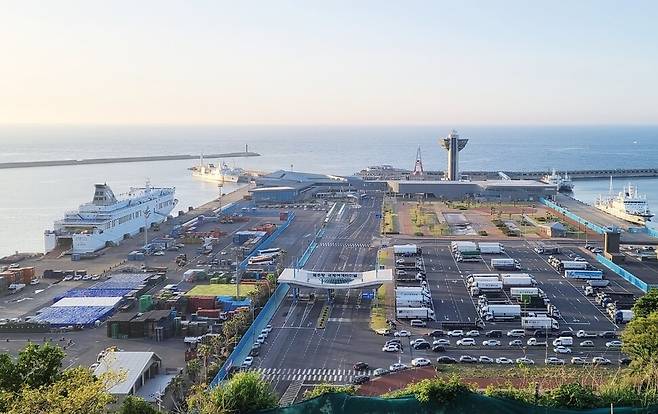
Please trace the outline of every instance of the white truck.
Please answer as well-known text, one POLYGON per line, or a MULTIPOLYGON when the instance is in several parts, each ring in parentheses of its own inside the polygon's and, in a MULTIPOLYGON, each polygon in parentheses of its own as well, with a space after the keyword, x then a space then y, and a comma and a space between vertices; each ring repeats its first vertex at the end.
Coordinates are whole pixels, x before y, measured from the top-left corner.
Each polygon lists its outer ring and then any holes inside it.
POLYGON ((431 301, 427 299, 422 297, 412 298, 408 298, 396 298, 396 306, 402 308, 425 307, 431 306, 431 301))
POLYGON ((417 245, 413 244, 408 244, 404 245, 394 245, 393 247, 395 256, 396 255, 405 255, 409 256, 416 255, 421 253, 421 250, 417 245))
POLYGON ((396 292, 396 299, 399 300, 422 300, 431 301, 431 296, 428 294, 424 292, 406 292, 402 291, 404 292, 396 292))
POLYGON ((435 320, 435 315, 433 310, 429 308, 425 307, 397 307, 396 312, 397 318, 402 319, 424 319, 435 320))
POLYGON ((603 272, 599 270, 564 270, 564 278, 575 279, 581 279, 594 280, 603 278, 603 272))
POLYGON ((587 262, 583 261, 560 261, 557 267, 561 270, 585 270, 587 269, 589 265, 587 262))
POLYGON ((518 260, 513 259, 509 258, 501 258, 497 259, 491 259, 490 266, 495 269, 506 270, 520 270, 521 266, 518 260))
POLYGON ((610 283, 610 281, 606 279, 592 279, 587 281, 587 283, 590 287, 594 288, 595 287, 607 287, 610 283))
POLYGON ((499 278, 496 276, 497 277, 491 276, 483 276, 479 277, 476 277, 469 280, 467 280, 467 286, 469 287, 477 285, 478 283, 487 282, 500 282, 499 278))
POLYGON ((451 242, 451 249, 453 253, 460 252, 473 252, 478 251, 477 245, 475 242, 465 241, 455 241, 451 242))
POLYGON ((506 276, 501 277, 504 288, 521 287, 529 287, 537 285, 535 281, 531 276, 513 275, 506 276))
POLYGON ((565 336, 566 337, 559 337, 552 342, 553 346, 572 346, 573 344, 573 337, 569 337, 565 336))
POLYGON ((521 317, 521 324, 522 328, 527 329, 559 330, 559 325, 558 321, 552 318, 545 316, 547 317, 536 316, 538 317, 521 317))
POLYGON ((515 298, 519 298, 522 296, 540 296, 540 292, 539 288, 535 287, 514 287, 510 288, 510 296, 515 298))
POLYGON ((510 319, 520 317, 521 313, 521 305, 513 305, 493 304, 491 305, 487 305, 482 307, 480 311, 480 316, 488 321, 496 319, 510 319))
POLYGON ((483 281, 477 282, 470 286, 470 293, 473 297, 477 296, 488 291, 499 291, 503 289, 503 283, 497 280, 495 281, 483 281))
POLYGON ((478 281, 481 277, 481 280, 498 280, 500 275, 497 273, 475 273, 473 274, 469 274, 466 280, 468 283, 472 283, 473 281, 477 279, 478 281))
POLYGON ((614 317, 615 323, 626 323, 633 319, 634 315, 633 311, 631 310, 619 310, 615 312, 614 317))
POLYGON ((396 293, 396 294, 400 294, 414 292, 419 292, 425 293, 429 295, 430 291, 427 287, 423 286, 399 286, 395 289, 396 293))
POLYGON ((501 254, 505 252, 505 250, 503 246, 499 243, 487 242, 482 242, 478 243, 479 250, 481 254, 501 254))

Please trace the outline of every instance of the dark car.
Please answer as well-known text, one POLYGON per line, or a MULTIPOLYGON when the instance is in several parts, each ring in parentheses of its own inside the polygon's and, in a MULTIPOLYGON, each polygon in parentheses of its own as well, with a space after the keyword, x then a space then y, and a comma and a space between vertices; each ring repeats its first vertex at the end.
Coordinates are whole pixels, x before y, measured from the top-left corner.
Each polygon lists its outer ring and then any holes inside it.
POLYGON ((363 371, 368 369, 369 367, 369 365, 367 363, 363 362, 357 362, 353 365, 353 369, 356 371, 363 371))
POLYGON ((435 352, 445 352, 446 350, 445 346, 440 345, 436 345, 432 347, 432 351, 435 352))
POLYGON ((251 349, 249 353, 249 356, 255 357, 259 355, 260 349, 259 347, 255 347, 251 349))
POLYGON ((561 331, 559 335, 561 337, 572 337, 574 336, 574 332, 572 331, 561 331))
POLYGON ((603 338, 612 339, 617 338, 617 333, 613 331, 604 331, 606 332, 601 332, 599 335, 599 337, 603 338))
POLYGON ((437 329, 428 333, 428 336, 435 337, 441 337, 445 335, 445 333, 443 330, 437 329))
POLYGON ((453 358, 446 356, 442 356, 437 358, 437 363, 442 364, 456 364, 457 362, 457 360, 453 358))
POLYGON ((353 384, 358 385, 360 385, 370 381, 370 377, 366 375, 357 375, 353 380, 353 384))
MULTIPOLYGON (((539 339, 544 338, 548 337, 546 336, 551 336, 551 333, 544 330, 535 330, 532 336, 539 339)), ((573 335, 568 335, 571 336, 573 335)))
POLYGON ((501 338, 502 336, 502 331, 500 330, 492 330, 487 332, 486 332, 485 336, 487 337, 494 338, 501 338))
POLYGON ((619 359, 619 364, 622 365, 629 365, 631 362, 632 361, 631 358, 626 357, 622 357, 624 358, 619 359))
POLYGON ((431 348, 431 344, 427 342, 421 342, 414 345, 413 346, 414 349, 416 350, 429 349, 431 348))

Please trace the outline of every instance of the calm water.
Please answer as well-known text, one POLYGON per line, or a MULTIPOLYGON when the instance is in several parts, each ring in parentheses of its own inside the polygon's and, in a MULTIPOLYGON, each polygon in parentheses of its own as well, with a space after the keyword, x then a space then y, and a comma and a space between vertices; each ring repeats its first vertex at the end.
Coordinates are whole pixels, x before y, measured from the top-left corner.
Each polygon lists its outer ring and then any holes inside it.
MULTIPOLYGON (((260 170, 293 169, 303 171, 342 174, 351 174, 368 165, 384 163, 412 169, 417 146, 422 146, 425 169, 444 169, 447 157, 436 141, 453 127, 443 126, 399 127, 290 127, 280 126, 228 127, 131 126, 119 127, 95 126, 76 127, 64 126, 0 127, 0 162, 38 160, 176 154, 214 153, 240 151, 248 143, 250 150, 264 154, 258 158, 226 160, 241 167, 260 170)), ((177 209, 200 204, 216 196, 218 191, 215 185, 191 179, 188 169, 195 161, 158 162, 0 170, 0 256, 15 251, 41 251, 43 229, 52 227, 52 222, 91 198, 94 182, 108 182, 116 193, 126 192, 129 187, 141 185, 149 178, 154 186, 175 186, 180 203, 177 209)), ((461 127, 455 126, 461 136, 471 139, 461 155, 461 168, 477 170, 526 170, 656 167, 658 163, 658 127, 461 127)), ((591 203, 600 192, 607 192, 608 180, 576 181, 576 196, 591 203)), ((641 190, 658 209, 658 179, 634 180, 641 190)), ((615 182, 617 192, 624 183, 615 182)))

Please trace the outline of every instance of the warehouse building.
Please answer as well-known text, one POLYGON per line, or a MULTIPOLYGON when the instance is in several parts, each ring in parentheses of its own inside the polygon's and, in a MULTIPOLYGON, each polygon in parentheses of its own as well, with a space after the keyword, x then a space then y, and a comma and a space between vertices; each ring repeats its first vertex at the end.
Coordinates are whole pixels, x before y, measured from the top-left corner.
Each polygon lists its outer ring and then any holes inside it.
POLYGON ((496 201, 537 201, 540 197, 551 198, 557 194, 557 186, 531 180, 498 180, 476 181, 411 181, 391 180, 387 182, 389 192, 405 198, 414 198, 420 196, 445 200, 451 200, 478 199, 496 201))

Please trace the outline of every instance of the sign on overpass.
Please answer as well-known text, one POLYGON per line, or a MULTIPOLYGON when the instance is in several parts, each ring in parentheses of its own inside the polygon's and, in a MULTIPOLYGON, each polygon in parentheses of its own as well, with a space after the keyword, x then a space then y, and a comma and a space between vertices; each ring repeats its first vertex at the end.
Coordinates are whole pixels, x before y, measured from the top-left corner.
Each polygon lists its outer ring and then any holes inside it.
POLYGON ((329 289, 348 289, 370 287, 378 286, 384 283, 393 281, 393 269, 374 270, 363 272, 314 271, 292 268, 286 268, 281 274, 278 279, 279 283, 286 283, 301 287, 329 289))

